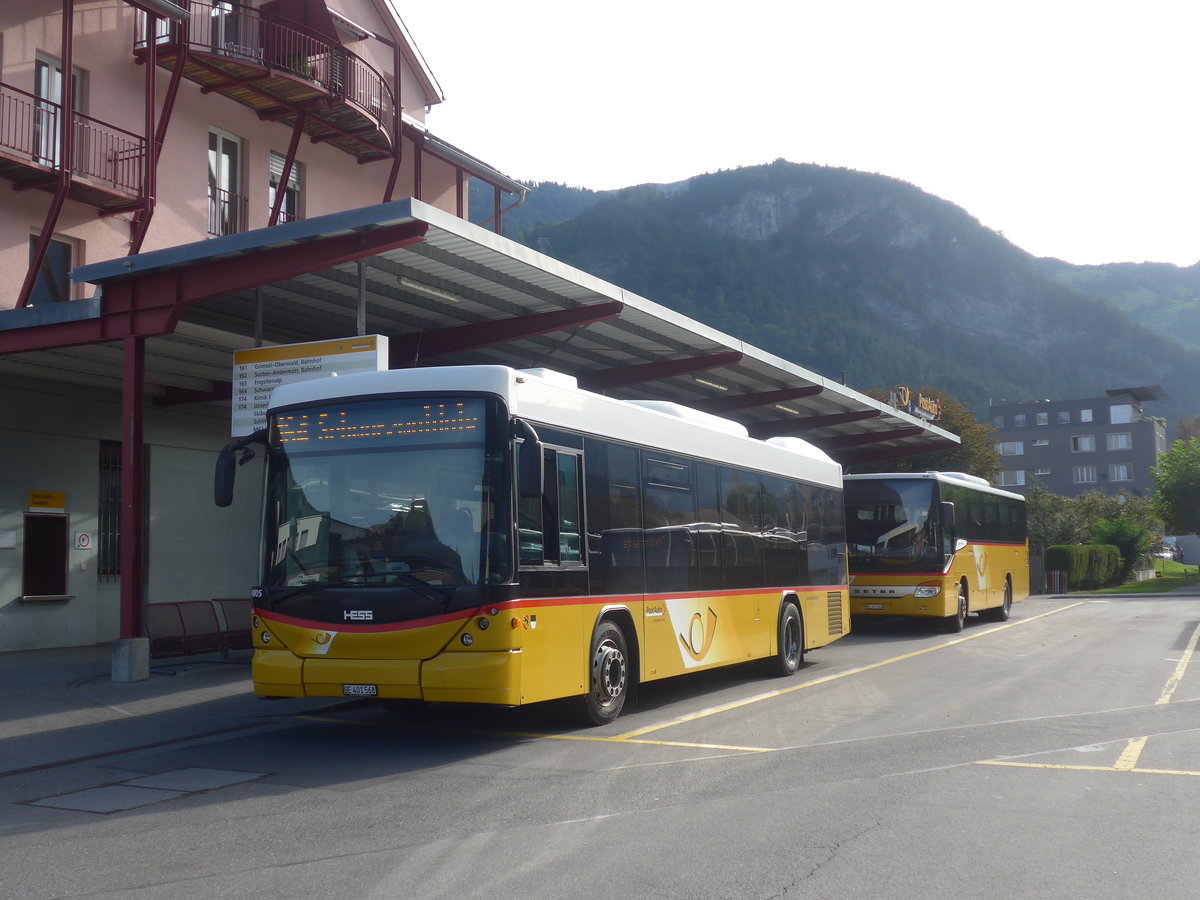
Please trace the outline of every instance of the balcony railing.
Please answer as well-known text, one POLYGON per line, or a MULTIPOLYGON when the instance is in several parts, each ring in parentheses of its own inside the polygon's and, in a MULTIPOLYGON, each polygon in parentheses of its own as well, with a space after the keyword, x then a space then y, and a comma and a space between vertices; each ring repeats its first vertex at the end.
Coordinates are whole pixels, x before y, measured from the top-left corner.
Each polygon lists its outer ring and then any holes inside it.
POLYGON ((248 197, 210 185, 208 197, 208 233, 212 238, 238 233, 247 229, 248 213, 248 197))
MULTIPOLYGON (((141 195, 147 143, 142 137, 79 112, 72 114, 72 158, 70 168, 72 175, 133 198, 141 195)), ((56 171, 62 170, 60 117, 63 113, 61 105, 8 85, 0 84, 0 149, 7 154, 56 171)))
MULTIPOLYGON (((180 0, 192 16, 186 25, 157 20, 155 39, 157 56, 163 66, 172 67, 181 46, 203 62, 185 70, 190 78, 263 112, 275 104, 292 104, 295 111, 307 108, 306 130, 316 138, 331 141, 346 149, 357 142, 360 155, 389 149, 398 107, 388 80, 364 60, 341 45, 318 38, 276 20, 263 17, 258 11, 229 2, 206 3, 199 0, 180 0), (367 143, 356 137, 365 122, 338 120, 338 104, 350 104, 375 121, 378 137, 367 143), (313 107, 313 86, 336 103, 323 108, 313 107), (271 74, 264 79, 262 70, 271 74)), ((144 53, 147 43, 146 16, 140 14, 136 47, 144 53)))

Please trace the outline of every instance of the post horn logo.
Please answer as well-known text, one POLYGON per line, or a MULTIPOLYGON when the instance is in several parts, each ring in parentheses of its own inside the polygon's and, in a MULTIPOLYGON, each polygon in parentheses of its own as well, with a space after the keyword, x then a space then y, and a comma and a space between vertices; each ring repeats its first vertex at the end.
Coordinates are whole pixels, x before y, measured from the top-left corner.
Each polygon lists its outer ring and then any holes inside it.
POLYGON ((700 612, 695 613, 689 622, 688 635, 678 634, 679 640, 685 652, 696 662, 702 662, 711 648, 715 634, 718 616, 710 607, 707 611, 707 624, 700 612))

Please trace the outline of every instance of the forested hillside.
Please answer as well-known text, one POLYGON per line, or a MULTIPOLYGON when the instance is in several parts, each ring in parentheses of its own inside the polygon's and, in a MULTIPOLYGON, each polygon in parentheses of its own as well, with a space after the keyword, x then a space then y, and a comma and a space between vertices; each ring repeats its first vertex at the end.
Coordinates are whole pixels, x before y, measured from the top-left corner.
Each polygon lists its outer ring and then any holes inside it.
POLYGON ((1046 266, 954 205, 894 179, 849 170, 781 162, 700 176, 675 185, 649 185, 599 193, 556 185, 542 185, 505 221, 508 234, 539 250, 770 351, 862 390, 899 384, 940 386, 985 415, 988 400, 1102 396, 1108 388, 1160 383, 1172 397, 1147 411, 1171 419, 1200 412, 1192 388, 1200 374, 1200 353, 1141 325, 1110 301, 1081 292, 1049 275, 1046 266))
POLYGON ((1040 263, 1046 271, 1061 283, 1083 292, 1108 298, 1119 308, 1151 330, 1173 338, 1189 346, 1200 347, 1200 263, 1185 267, 1161 263, 1116 263, 1097 266, 1075 266, 1056 259, 1041 259, 1040 263))

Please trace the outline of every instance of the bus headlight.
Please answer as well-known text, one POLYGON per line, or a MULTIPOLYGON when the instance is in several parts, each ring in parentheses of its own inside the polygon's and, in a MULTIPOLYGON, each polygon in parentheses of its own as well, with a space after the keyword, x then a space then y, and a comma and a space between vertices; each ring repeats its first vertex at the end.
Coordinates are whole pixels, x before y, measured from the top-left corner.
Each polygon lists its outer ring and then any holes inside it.
POLYGON ((941 587, 937 584, 918 585, 914 591, 914 597, 918 599, 932 598, 941 593, 941 587))

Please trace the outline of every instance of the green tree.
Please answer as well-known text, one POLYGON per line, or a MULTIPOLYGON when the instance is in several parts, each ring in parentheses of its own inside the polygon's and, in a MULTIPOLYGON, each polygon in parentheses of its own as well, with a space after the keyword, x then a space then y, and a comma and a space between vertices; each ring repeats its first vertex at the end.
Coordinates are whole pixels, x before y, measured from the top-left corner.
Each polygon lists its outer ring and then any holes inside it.
POLYGON ((1031 546, 1043 548, 1050 546, 1082 544, 1086 541, 1089 530, 1088 523, 1083 517, 1080 509, 1071 498, 1053 493, 1040 484, 1034 484, 1026 494, 1026 508, 1027 528, 1031 546))
POLYGON ((1159 456, 1158 464, 1152 472, 1157 486, 1153 504, 1168 533, 1175 534, 1200 534, 1200 438, 1191 437, 1185 440, 1176 441, 1169 450, 1159 456))
POLYGON ((1178 419, 1176 430, 1176 440, 1184 440, 1200 437, 1200 416, 1189 416, 1178 419))
POLYGON ((1154 505, 1150 499, 1125 492, 1114 495, 1098 491, 1088 491, 1074 498, 1055 494, 1035 483, 1027 493, 1026 511, 1027 525, 1031 545, 1049 546, 1094 543, 1111 543, 1121 548, 1123 558, 1130 568, 1151 549, 1154 534, 1161 532, 1162 526, 1154 505))
POLYGON ((1093 522, 1091 528, 1092 543, 1116 545, 1121 555, 1122 563, 1118 578, 1123 582, 1130 577, 1138 561, 1150 552, 1152 542, 1150 533, 1145 524, 1129 512, 1124 512, 1110 519, 1101 518, 1093 522))
MULTIPOLYGON (((1000 457, 995 448, 995 430, 991 425, 978 422, 968 405, 952 398, 947 391, 926 386, 919 390, 923 396, 938 399, 941 404, 941 418, 936 422, 937 426, 960 437, 961 444, 947 449, 908 457, 899 457, 850 467, 853 472, 912 472, 935 471, 963 472, 994 482, 1001 471, 1000 457)), ((890 392, 870 390, 868 395, 885 402, 890 392)))

